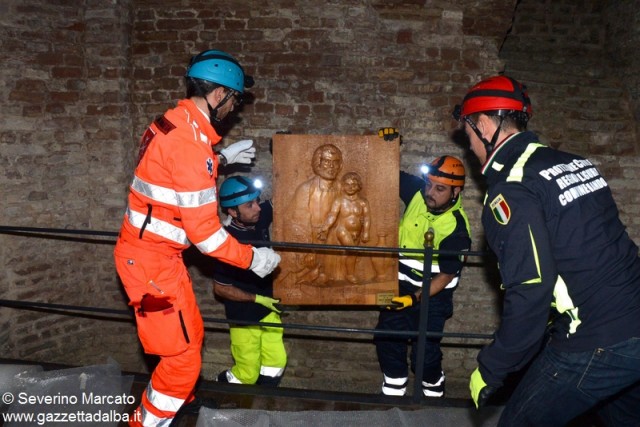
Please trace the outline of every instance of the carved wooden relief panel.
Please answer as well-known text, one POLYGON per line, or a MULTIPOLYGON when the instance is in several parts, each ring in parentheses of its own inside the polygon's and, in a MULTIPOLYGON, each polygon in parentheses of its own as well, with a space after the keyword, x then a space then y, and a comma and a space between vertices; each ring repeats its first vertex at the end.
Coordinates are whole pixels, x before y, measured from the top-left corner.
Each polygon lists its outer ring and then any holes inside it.
MULTIPOLYGON (((387 142, 376 136, 300 135, 273 135, 273 187, 274 219, 272 237, 273 241, 349 246, 397 247, 399 215, 398 205, 399 167, 399 149, 397 141, 387 142)), ((274 294, 283 304, 306 305, 379 305, 388 303, 397 292, 397 254, 378 252, 356 252, 339 249, 328 250, 276 248, 282 259, 274 284, 274 294)))

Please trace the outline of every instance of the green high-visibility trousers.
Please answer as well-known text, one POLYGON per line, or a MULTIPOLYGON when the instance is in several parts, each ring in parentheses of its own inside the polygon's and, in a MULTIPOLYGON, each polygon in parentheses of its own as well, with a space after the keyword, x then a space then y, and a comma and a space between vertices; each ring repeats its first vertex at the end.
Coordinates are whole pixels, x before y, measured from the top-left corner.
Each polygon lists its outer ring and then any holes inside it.
MULTIPOLYGON (((287 362, 287 356, 283 341, 283 328, 277 327, 254 325, 248 326, 230 326, 231 352, 235 363, 231 370, 232 375, 243 384, 255 384, 261 374, 270 377, 277 377, 282 375, 287 362)), ((280 317, 276 312, 272 312, 260 320, 265 323, 281 323, 280 317)))

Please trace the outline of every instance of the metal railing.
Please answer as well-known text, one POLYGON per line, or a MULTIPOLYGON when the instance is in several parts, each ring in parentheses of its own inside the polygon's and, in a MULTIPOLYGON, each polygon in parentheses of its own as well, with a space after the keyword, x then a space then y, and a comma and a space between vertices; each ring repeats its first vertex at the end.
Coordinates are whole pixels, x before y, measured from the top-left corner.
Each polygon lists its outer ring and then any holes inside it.
MULTIPOLYGON (((347 333, 381 334, 408 338, 417 337, 417 358, 414 378, 422 378, 423 373, 424 351, 428 337, 447 337, 486 340, 492 339, 492 335, 488 334, 443 332, 439 333, 428 331, 429 292, 423 292, 420 301, 420 310, 419 327, 417 331, 398 331, 363 328, 281 323, 254 322, 203 317, 205 324, 210 323, 280 327, 284 329, 347 333)), ((306 249, 314 251, 375 252, 405 254, 421 252, 424 256, 424 264, 422 289, 429 289, 431 281, 431 274, 430 270, 433 256, 437 254, 465 256, 485 256, 485 252, 435 250, 431 244, 433 238, 425 234, 425 249, 413 249, 390 247, 349 246, 263 241, 240 241, 244 243, 255 245, 266 245, 281 249, 306 249)), ((88 243, 114 243, 116 242, 76 237, 71 238, 63 236, 84 236, 117 237, 117 232, 85 230, 10 226, 0 226, 0 234, 47 238, 59 238, 88 243)), ((120 310, 107 308, 47 303, 32 301, 23 301, 0 299, 0 306, 21 309, 49 310, 68 315, 83 313, 118 315, 117 320, 134 318, 132 309, 120 310)), ((420 403, 422 396, 421 381, 415 380, 411 399, 412 403, 420 403)))

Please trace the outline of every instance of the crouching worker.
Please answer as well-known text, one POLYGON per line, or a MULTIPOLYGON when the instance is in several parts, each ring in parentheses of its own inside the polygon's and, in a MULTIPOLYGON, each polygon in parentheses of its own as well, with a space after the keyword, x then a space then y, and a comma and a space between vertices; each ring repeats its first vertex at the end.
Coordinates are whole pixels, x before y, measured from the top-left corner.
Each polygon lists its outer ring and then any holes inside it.
MULTIPOLYGON (((283 341, 283 329, 278 327, 238 324, 230 323, 231 352, 235 363, 233 367, 220 373, 217 378, 219 382, 273 386, 277 386, 282 378, 287 361, 287 356, 283 341)), ((281 323, 280 312, 276 305, 280 301, 273 298, 273 286, 272 273, 263 278, 250 271, 241 269, 215 260, 214 275, 214 293, 224 301, 226 318, 231 321, 251 321, 269 323, 281 323)), ((269 229, 273 216, 271 201, 260 202, 260 189, 247 178, 240 176, 232 176, 222 183, 219 194, 220 207, 232 219, 226 229, 235 239, 246 241, 270 241, 269 229)))

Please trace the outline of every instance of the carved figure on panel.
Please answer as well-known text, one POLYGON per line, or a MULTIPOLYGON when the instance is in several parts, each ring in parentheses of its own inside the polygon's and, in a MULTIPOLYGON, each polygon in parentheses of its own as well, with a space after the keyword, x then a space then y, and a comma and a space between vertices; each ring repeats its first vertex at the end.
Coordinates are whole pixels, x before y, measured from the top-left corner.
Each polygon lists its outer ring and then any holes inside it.
MULTIPOLYGON (((342 193, 336 198, 317 236, 319 240, 326 241, 330 229, 334 227, 336 236, 339 243, 344 246, 357 246, 360 242, 365 243, 369 241, 369 232, 371 225, 370 209, 368 200, 360 195, 362 188, 362 179, 356 172, 349 172, 342 177, 341 184, 342 193)), ((355 273, 357 255, 348 255, 341 258, 344 267, 346 280, 352 283, 358 283, 355 273)))
MULTIPOLYGON (((299 185, 295 192, 290 206, 292 213, 291 229, 293 239, 302 242, 323 243, 327 240, 319 238, 320 232, 336 199, 340 194, 340 183, 337 178, 342 168, 342 152, 334 144, 325 144, 320 146, 314 151, 312 159, 312 167, 314 174, 311 178, 299 185)), ((327 280, 326 265, 329 256, 324 254, 308 254, 300 259, 299 265, 304 266, 302 277, 297 280, 307 282, 311 280, 318 284, 322 284, 327 280)))
POLYGON ((282 255, 281 268, 274 281, 274 294, 286 305, 308 304, 323 305, 364 304, 386 304, 397 292, 397 255, 363 250, 348 250, 340 247, 387 246, 393 247, 397 244, 398 204, 393 196, 398 190, 399 148, 397 143, 383 143, 375 137, 356 135, 278 135, 273 136, 274 176, 274 220, 273 235, 276 241, 319 245, 323 248, 289 247, 278 252, 282 255))

